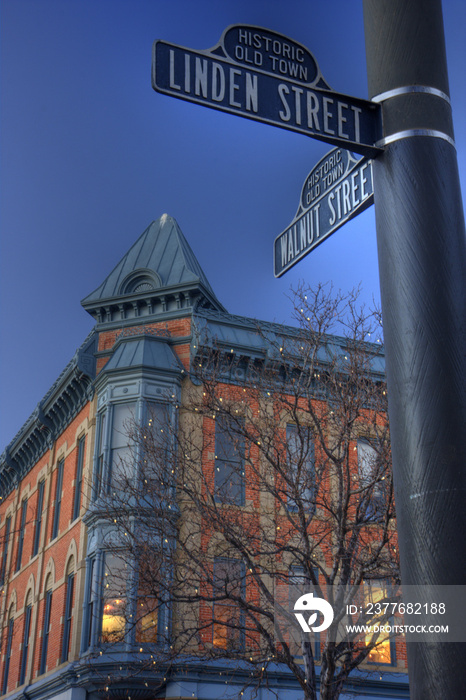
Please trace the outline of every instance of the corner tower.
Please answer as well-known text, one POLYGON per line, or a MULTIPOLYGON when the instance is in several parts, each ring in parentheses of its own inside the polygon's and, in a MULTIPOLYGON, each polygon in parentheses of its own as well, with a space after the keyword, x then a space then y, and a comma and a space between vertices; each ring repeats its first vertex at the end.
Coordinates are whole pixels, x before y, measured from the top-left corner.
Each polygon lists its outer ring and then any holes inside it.
POLYGON ((216 297, 199 263, 175 220, 166 213, 151 223, 103 282, 90 294, 81 301, 82 305, 95 319, 99 325, 125 326, 149 321, 155 321, 161 317, 174 317, 188 314, 200 308, 221 311, 226 311, 216 297))

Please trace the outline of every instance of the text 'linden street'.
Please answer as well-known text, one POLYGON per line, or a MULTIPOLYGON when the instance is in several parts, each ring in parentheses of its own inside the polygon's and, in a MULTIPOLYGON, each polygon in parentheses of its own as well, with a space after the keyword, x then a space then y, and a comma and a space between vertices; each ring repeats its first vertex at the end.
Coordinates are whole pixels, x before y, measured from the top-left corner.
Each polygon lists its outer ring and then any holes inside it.
POLYGON ((192 96, 198 101, 204 99, 212 103, 251 115, 258 114, 272 121, 293 127, 307 129, 311 132, 360 143, 360 122, 361 108, 321 92, 308 89, 292 83, 285 83, 272 78, 276 84, 276 97, 272 100, 269 91, 264 96, 264 104, 261 103, 261 83, 271 79, 269 76, 251 72, 213 60, 184 52, 184 61, 177 50, 169 49, 169 91, 178 91, 182 94, 192 96))

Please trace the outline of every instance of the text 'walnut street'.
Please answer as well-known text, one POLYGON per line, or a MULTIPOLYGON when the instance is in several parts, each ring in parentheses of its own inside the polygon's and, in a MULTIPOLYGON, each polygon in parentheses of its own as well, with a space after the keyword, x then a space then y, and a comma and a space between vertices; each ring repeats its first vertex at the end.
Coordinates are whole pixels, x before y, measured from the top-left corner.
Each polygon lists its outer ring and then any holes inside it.
MULTIPOLYGON (((335 185, 328 189, 324 188, 324 193, 317 197, 311 207, 297 217, 288 228, 277 237, 274 243, 274 268, 275 276, 279 277, 303 257, 354 216, 370 206, 373 202, 372 164, 370 160, 363 159, 352 167, 343 179, 339 179, 340 170, 337 163, 333 169, 326 177, 329 181, 335 177, 335 185)), ((338 150, 331 158, 337 160, 338 150)), ((308 194, 312 193, 312 189, 308 189, 308 194)), ((308 180, 307 187, 312 184, 308 180)), ((319 186, 318 181, 313 187, 319 186)))

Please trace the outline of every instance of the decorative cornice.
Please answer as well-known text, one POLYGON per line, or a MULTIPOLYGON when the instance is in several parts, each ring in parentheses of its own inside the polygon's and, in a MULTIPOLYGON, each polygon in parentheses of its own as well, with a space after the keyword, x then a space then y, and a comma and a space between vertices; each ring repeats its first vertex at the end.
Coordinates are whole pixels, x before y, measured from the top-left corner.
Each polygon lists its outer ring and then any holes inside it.
POLYGON ((95 377, 95 360, 94 353, 97 341, 97 334, 93 330, 76 353, 42 400, 39 403, 29 418, 0 456, 0 496, 4 498, 44 454, 91 397, 93 393, 93 381, 95 377))
MULTIPOLYGON (((169 670, 160 667, 156 670, 146 654, 142 663, 136 649, 134 653, 113 653, 95 657, 84 657, 44 677, 40 677, 25 688, 9 695, 9 700, 49 700, 72 688, 82 688, 93 695, 106 698, 153 698, 166 687, 182 682, 187 698, 196 693, 200 683, 208 685, 213 693, 221 687, 225 690, 225 680, 229 682, 230 692, 237 687, 239 693, 246 684, 251 685, 251 667, 245 662, 211 661, 193 657, 185 660, 181 657, 176 664, 170 664, 169 670), (108 677, 112 679, 109 684, 108 677)), ((409 680, 406 673, 394 672, 390 669, 373 671, 356 669, 345 683, 344 688, 362 698, 366 697, 409 698, 409 680)), ((268 665, 267 678, 270 688, 280 694, 295 693, 299 689, 296 679, 287 667, 277 663, 268 665)), ((320 666, 316 666, 317 685, 320 680, 320 666)))
MULTIPOLYGON (((286 358, 300 360, 300 340, 302 332, 299 328, 213 311, 202 311, 193 316, 191 355, 191 366, 195 368, 202 359, 213 349, 225 356, 223 378, 234 383, 240 383, 246 379, 250 372, 254 372, 254 363, 258 361, 278 370, 286 364, 286 358), (283 355, 279 350, 281 345, 286 345, 286 351, 283 355)), ((334 363, 335 359, 341 358, 341 371, 345 372, 344 360, 349 340, 343 337, 325 334, 322 338, 318 351, 317 362, 323 368, 334 363)), ((362 342, 361 347, 371 359, 371 376, 376 381, 385 380, 385 361, 383 344, 368 342, 362 342)), ((194 372, 192 377, 193 383, 198 383, 194 372)))
POLYGON ((82 302, 83 307, 95 318, 100 330, 104 327, 121 326, 125 324, 133 324, 142 318, 144 323, 163 320, 189 314, 199 308, 203 308, 215 310, 223 308, 213 294, 200 282, 196 281, 157 289, 148 290, 138 293, 106 298, 96 301, 82 302))

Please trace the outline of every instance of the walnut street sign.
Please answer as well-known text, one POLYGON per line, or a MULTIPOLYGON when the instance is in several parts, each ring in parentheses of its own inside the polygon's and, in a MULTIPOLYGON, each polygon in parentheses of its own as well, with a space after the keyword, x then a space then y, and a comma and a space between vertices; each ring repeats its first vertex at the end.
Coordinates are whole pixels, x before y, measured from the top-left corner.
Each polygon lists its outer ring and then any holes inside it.
POLYGON ((274 240, 274 275, 280 277, 307 254, 341 226, 373 203, 372 161, 366 158, 356 160, 349 151, 336 147, 326 155, 313 169, 306 178, 302 190, 298 210, 293 222, 274 240))
POLYGON ((162 41, 155 41, 153 46, 152 83, 154 89, 159 92, 216 109, 297 132, 367 156, 374 156, 381 151, 374 145, 381 137, 380 106, 373 102, 333 92, 327 85, 311 52, 304 46, 278 33, 262 28, 245 25, 232 25, 225 30, 218 44, 209 51, 196 51, 162 41))

